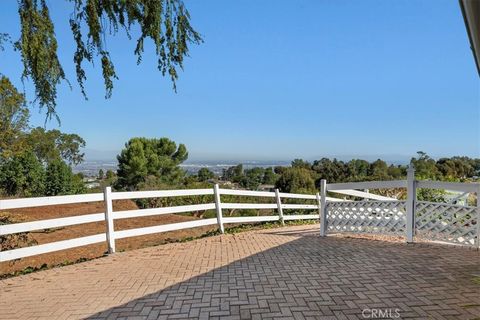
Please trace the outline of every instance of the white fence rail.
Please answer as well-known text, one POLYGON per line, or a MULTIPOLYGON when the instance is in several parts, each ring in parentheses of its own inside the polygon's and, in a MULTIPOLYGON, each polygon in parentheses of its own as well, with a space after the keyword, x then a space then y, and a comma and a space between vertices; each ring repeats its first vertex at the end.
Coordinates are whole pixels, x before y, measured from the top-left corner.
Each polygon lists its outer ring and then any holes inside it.
MULTIPOLYGON (((319 214, 283 215, 283 210, 315 210, 319 213, 319 199, 317 195, 294 194, 288 193, 257 191, 221 189, 216 185, 211 189, 198 189, 122 192, 112 192, 108 186, 104 193, 36 198, 0 200, 0 210, 77 203, 97 202, 101 201, 105 203, 105 212, 95 213, 69 217, 28 222, 0 225, 0 236, 75 225, 106 221, 106 232, 90 236, 21 248, 3 251, 0 252, 0 262, 92 244, 106 242, 110 253, 115 252, 115 240, 124 238, 217 224, 222 233, 224 229, 224 224, 237 223, 252 223, 270 221, 301 220, 312 219, 319 219, 319 214), (192 221, 124 230, 115 230, 114 222, 119 219, 136 218, 158 215, 191 212, 205 211, 208 210, 216 210, 217 218, 196 220, 192 221), (113 200, 194 196, 201 196, 203 195, 214 195, 214 202, 210 203, 121 211, 113 211, 113 200), (223 217, 223 209, 263 209, 276 210, 278 215, 265 216, 223 217), (230 203, 221 201, 221 195, 229 195, 247 197, 271 198, 276 202, 268 203, 230 203), (315 200, 315 204, 292 204, 282 203, 282 199, 294 199, 315 200)), ((329 197, 329 201, 342 201, 344 200, 329 197)))
POLYGON ((321 184, 321 195, 326 195, 326 191, 367 199, 362 201, 343 202, 337 203, 327 201, 321 212, 321 236, 328 232, 351 232, 405 235, 407 242, 411 242, 415 239, 480 247, 480 183, 468 183, 425 181, 416 181, 414 177, 414 170, 409 168, 406 181, 380 181, 345 183, 328 184, 323 180, 321 184), (476 193, 476 206, 459 205, 449 201, 445 203, 430 202, 417 200, 417 192, 419 188, 453 191, 459 193, 461 197, 467 197, 471 193, 476 193), (407 196, 405 201, 399 201, 397 199, 371 194, 364 189, 406 188, 407 196))
POLYGON ((329 184, 325 187, 327 191, 341 190, 352 189, 374 189, 397 188, 407 188, 407 181, 403 180, 394 180, 392 181, 375 181, 359 182, 339 183, 329 184))
POLYGON ((469 192, 477 192, 480 184, 476 183, 463 183, 451 182, 429 181, 417 181, 416 184, 416 188, 439 189, 454 191, 469 192))
POLYGON ((105 233, 0 252, 0 262, 97 243, 106 242, 110 253, 115 252, 115 240, 130 237, 211 225, 218 225, 219 231, 224 232, 224 224, 237 223, 252 223, 270 221, 286 221, 311 219, 320 220, 320 235, 325 236, 329 232, 360 232, 405 235, 407 242, 413 242, 415 237, 430 240, 435 240, 478 247, 480 242, 480 184, 422 181, 414 181, 414 170, 409 170, 407 180, 389 181, 377 181, 327 184, 325 180, 321 181, 320 193, 314 195, 259 191, 221 189, 217 184, 211 189, 195 189, 127 192, 112 192, 108 186, 103 193, 82 195, 0 200, 0 210, 76 203, 97 202, 105 202, 105 212, 61 218, 3 225, 0 225, 0 236, 32 231, 105 221, 106 225, 105 233), (192 221, 124 230, 115 230, 115 220, 168 214, 203 211, 216 210, 216 218, 196 220, 192 221), (204 196, 213 195, 212 203, 182 205, 176 206, 122 211, 113 211, 113 200, 193 196, 204 196), (416 200, 416 188, 443 189, 477 194, 477 206, 461 206, 449 203, 430 203, 416 200), (276 210, 276 215, 258 216, 227 217, 223 215, 223 209, 239 209, 276 210), (407 188, 407 199, 403 201, 367 192, 370 189, 383 189, 386 188, 407 188), (222 202, 221 195, 248 197, 272 198, 272 203, 236 203, 222 202), (313 214, 284 214, 284 210, 315 210, 313 214), (285 199, 298 199, 315 201, 310 204, 285 203, 285 199), (334 193, 355 198, 351 200, 329 197, 326 193, 334 193))
POLYGON ((61 196, 47 197, 41 197, 18 199, 14 199, 0 200, 0 210, 1 210, 30 207, 34 207, 54 205, 79 203, 92 202, 103 201, 104 199, 103 194, 99 193, 94 194, 74 195, 61 196))

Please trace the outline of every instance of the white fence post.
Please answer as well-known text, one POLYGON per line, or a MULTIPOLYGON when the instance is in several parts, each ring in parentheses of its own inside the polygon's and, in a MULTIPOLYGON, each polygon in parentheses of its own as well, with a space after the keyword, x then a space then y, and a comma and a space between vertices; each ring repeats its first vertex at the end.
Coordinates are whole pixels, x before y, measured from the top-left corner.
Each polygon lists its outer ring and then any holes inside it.
POLYGON ((278 189, 275 189, 275 194, 278 210, 279 219, 282 225, 285 225, 284 221, 282 205, 280 196, 279 191, 278 189))
POLYGON ((322 216, 321 201, 320 193, 319 195, 318 191, 315 196, 316 196, 317 204, 318 208, 317 211, 319 215, 319 223, 322 216))
POLYGON ((110 253, 114 253, 115 251, 115 237, 114 233, 113 210, 113 206, 111 194, 111 187, 109 186, 104 189, 105 216, 106 228, 106 235, 108 248, 108 252, 110 253))
POLYGON ((219 231, 223 234, 224 233, 224 229, 222 212, 221 201, 219 189, 219 185, 215 183, 214 188, 214 194, 216 211, 218 227, 219 227, 219 231))
POLYGON ((407 170, 407 192, 406 215, 406 238, 408 244, 414 242, 415 222, 415 210, 416 194, 415 171, 412 165, 407 170))
POLYGON ((326 236, 327 232, 327 214, 326 193, 326 181, 327 180, 323 179, 320 182, 320 196, 317 192, 317 199, 319 207, 320 221, 320 236, 326 236))

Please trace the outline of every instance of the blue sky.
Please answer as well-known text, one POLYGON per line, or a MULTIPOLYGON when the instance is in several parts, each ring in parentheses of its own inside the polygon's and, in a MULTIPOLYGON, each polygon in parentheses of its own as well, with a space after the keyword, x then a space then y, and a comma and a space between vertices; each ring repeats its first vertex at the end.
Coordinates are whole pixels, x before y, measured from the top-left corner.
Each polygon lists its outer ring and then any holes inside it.
MULTIPOLYGON (((204 36, 205 44, 193 47, 177 84, 178 92, 174 93, 170 82, 157 71, 152 45, 147 46, 143 63, 138 67, 133 52, 135 44, 122 35, 107 40, 118 75, 112 98, 105 101, 101 68, 87 67, 87 92, 89 100, 84 100, 77 85, 72 61, 74 46, 68 23, 71 6, 69 2, 47 0, 56 26, 60 58, 73 89, 64 84, 59 90, 58 113, 62 121, 61 130, 80 134, 86 140, 89 158, 113 156, 129 138, 136 136, 159 137, 165 136, 187 145, 192 160, 211 159, 234 160, 257 159, 281 160, 297 158, 315 159, 325 156, 365 156, 410 157, 420 149, 436 157, 456 155, 480 156, 480 86, 458 2, 450 0, 356 1, 276 0, 254 1, 186 1, 194 27, 204 36)), ((1 32, 9 32, 16 40, 19 31, 16 0, 0 2, 1 32)), ((0 71, 20 85, 21 66, 19 56, 10 49, 0 54, 0 71)), ((32 112, 32 125, 43 125, 45 116, 36 106, 32 112)), ((46 127, 57 127, 56 121, 51 121, 46 127)), ((31 86, 27 84, 26 89, 31 99, 31 86)))

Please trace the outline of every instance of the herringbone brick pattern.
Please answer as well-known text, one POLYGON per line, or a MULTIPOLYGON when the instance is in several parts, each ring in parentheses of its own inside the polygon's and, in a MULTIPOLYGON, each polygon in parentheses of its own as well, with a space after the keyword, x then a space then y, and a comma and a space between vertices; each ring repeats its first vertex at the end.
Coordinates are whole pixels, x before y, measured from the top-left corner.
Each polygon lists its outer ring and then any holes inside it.
POLYGON ((103 319, 290 319, 362 319, 362 315, 372 318, 372 309, 390 310, 393 319, 396 315, 393 310, 398 310, 402 319, 473 319, 480 316, 480 285, 473 282, 474 274, 480 274, 480 256, 478 251, 446 246, 418 244, 410 245, 368 240, 329 237, 319 238, 318 227, 312 225, 257 231, 206 238, 181 244, 172 244, 117 254, 84 263, 0 281, 0 319, 76 319, 80 318, 103 319))

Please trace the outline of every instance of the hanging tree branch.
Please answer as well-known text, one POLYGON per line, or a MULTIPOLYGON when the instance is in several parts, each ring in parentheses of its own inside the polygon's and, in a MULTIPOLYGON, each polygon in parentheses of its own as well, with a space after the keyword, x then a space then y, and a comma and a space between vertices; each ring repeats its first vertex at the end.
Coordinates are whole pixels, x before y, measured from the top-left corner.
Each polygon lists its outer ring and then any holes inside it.
MULTIPOLYGON (((77 81, 83 95, 87 98, 84 84, 87 78, 83 65, 84 60, 92 64, 99 58, 107 97, 111 97, 114 79, 118 79, 106 42, 107 35, 116 35, 122 28, 131 39, 132 26, 138 26, 140 30, 134 51, 137 58, 137 63, 141 63, 146 39, 153 40, 158 68, 164 77, 168 73, 176 92, 176 81, 178 77, 178 68, 183 69, 183 60, 189 51, 189 44, 199 44, 203 41, 199 33, 194 30, 190 23, 190 16, 181 0, 70 0, 73 4, 73 11, 69 21, 76 47, 73 59, 75 65, 77 81)), ((45 0, 19 0, 19 11, 21 27, 21 37, 15 44, 15 48, 20 52, 24 68, 21 80, 31 79, 35 88, 35 96, 41 108, 46 108, 47 119, 56 116, 57 87, 66 77, 57 54, 57 42, 52 21, 45 0)))

